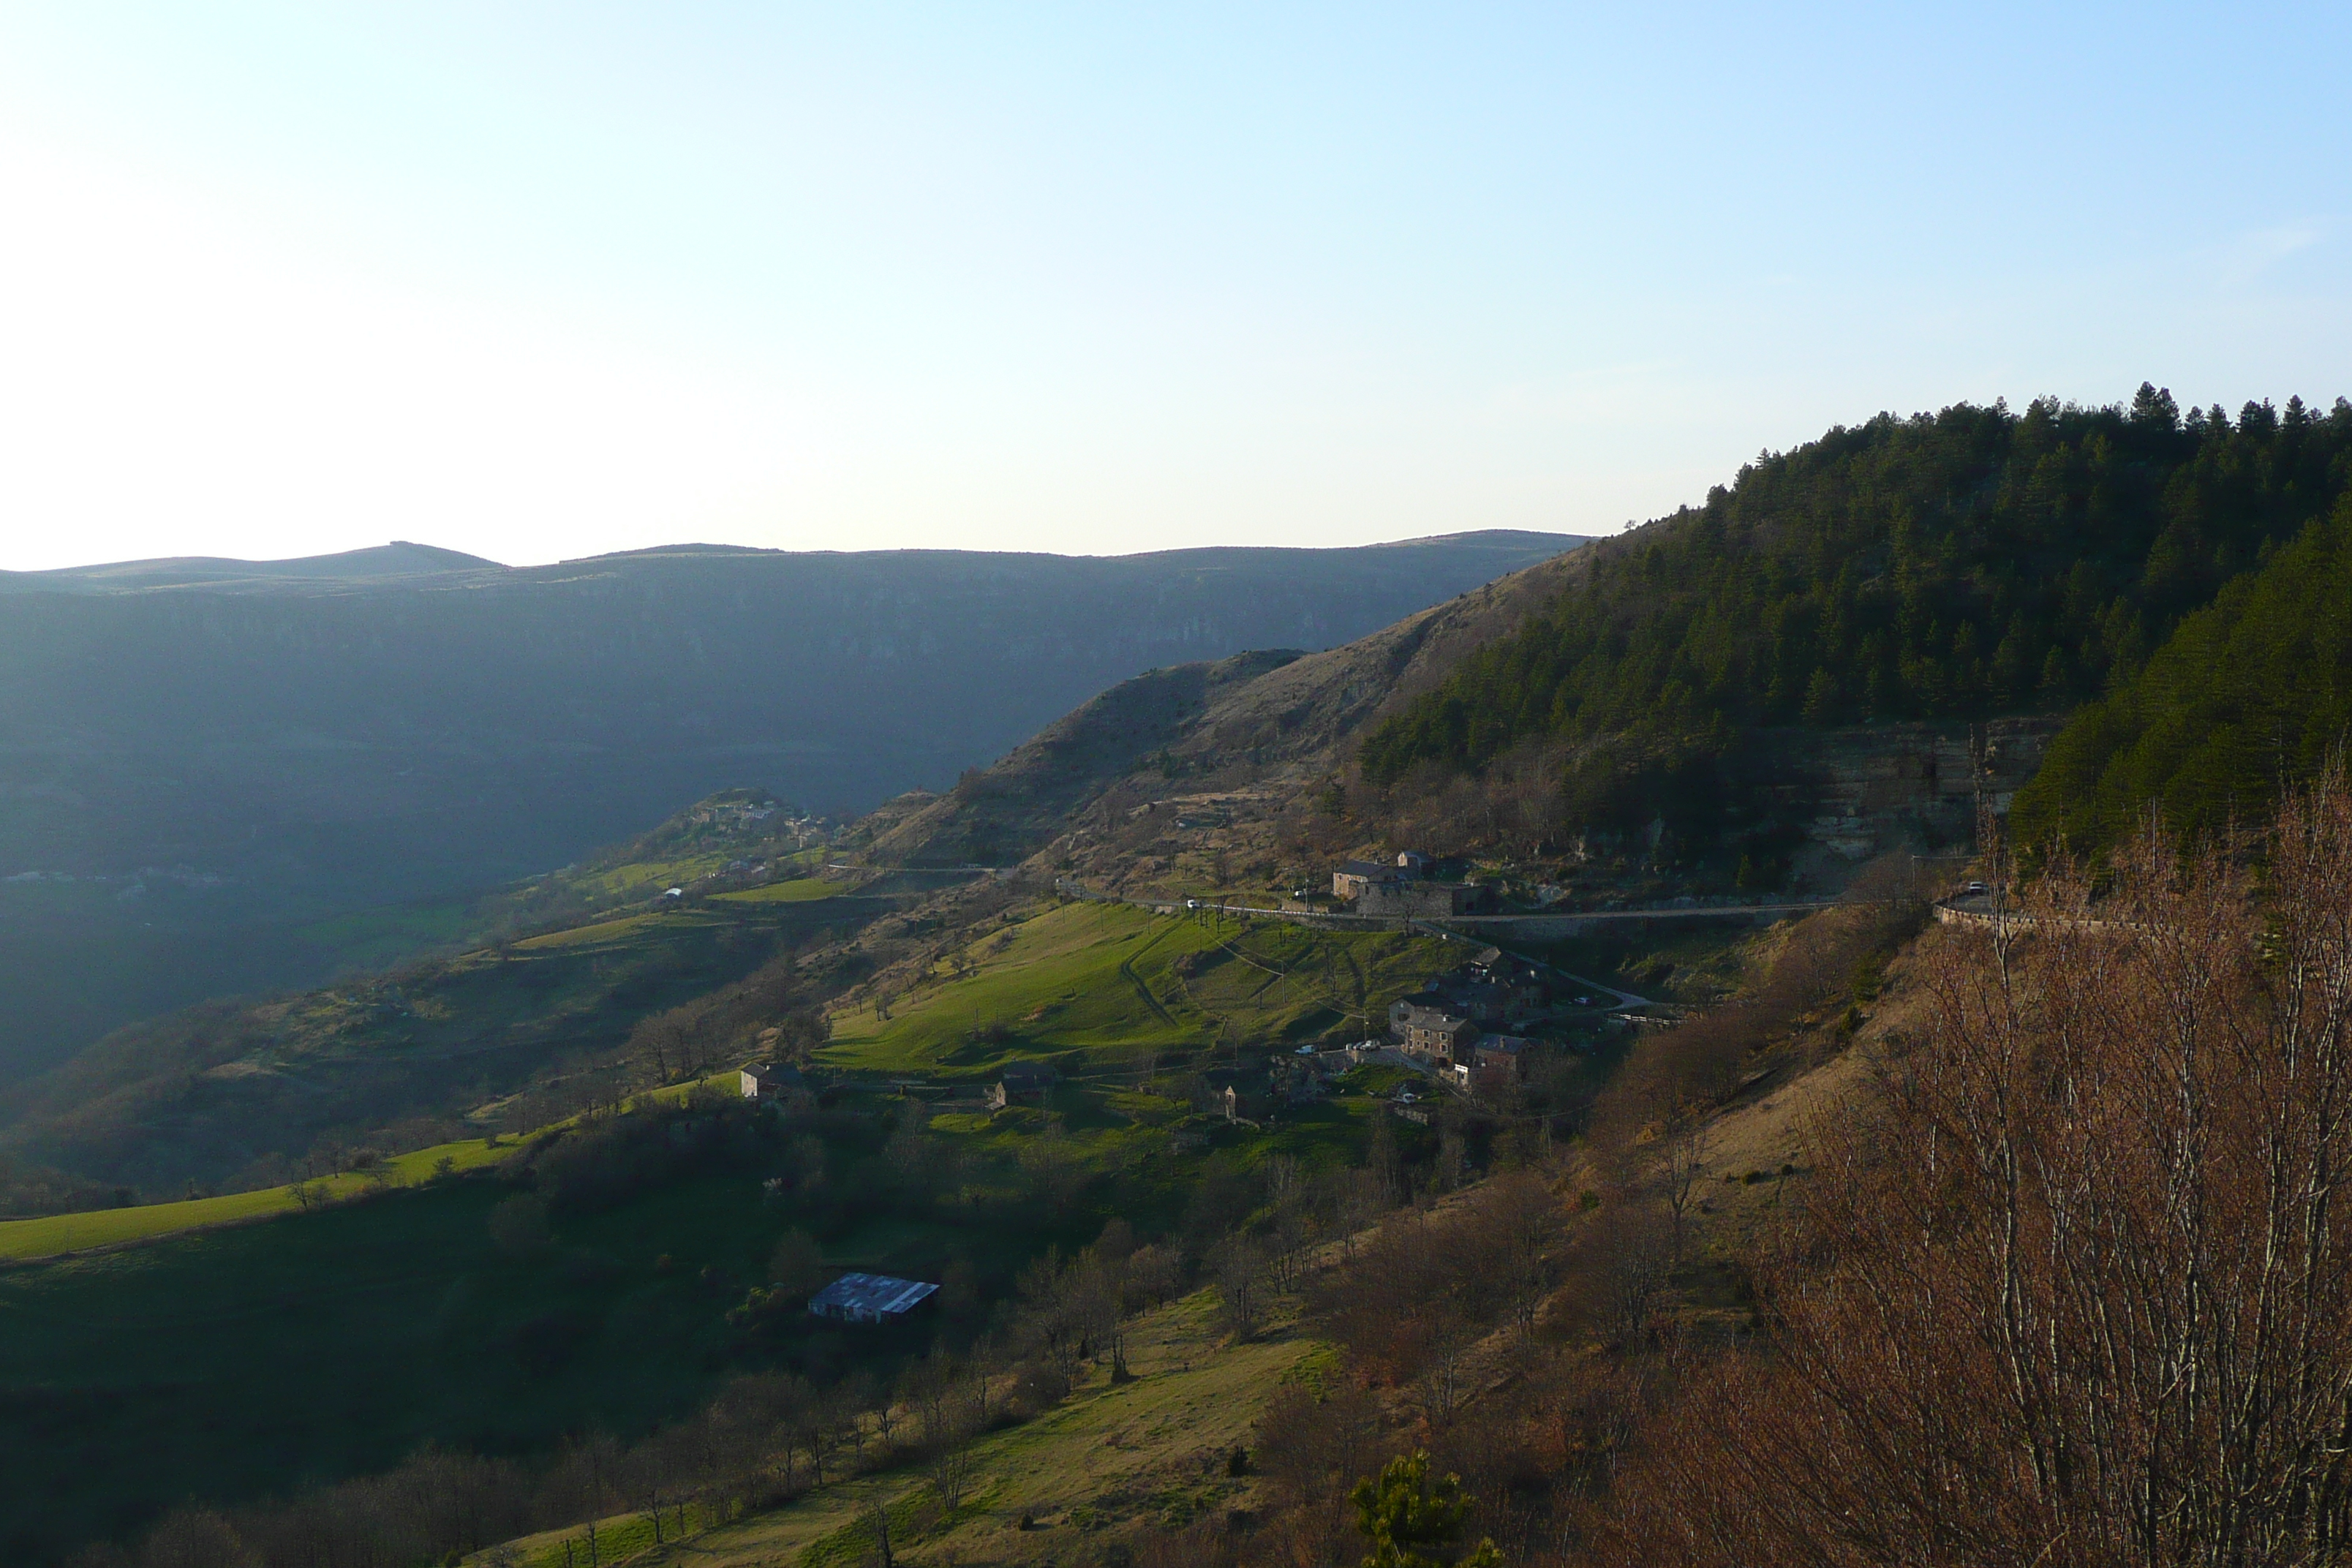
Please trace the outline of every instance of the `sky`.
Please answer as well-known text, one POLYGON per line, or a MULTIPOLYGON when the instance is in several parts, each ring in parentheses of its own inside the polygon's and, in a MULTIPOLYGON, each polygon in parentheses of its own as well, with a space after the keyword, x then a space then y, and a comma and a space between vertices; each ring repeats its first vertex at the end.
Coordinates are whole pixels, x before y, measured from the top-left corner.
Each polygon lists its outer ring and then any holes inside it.
POLYGON ((2172 5, 933 5, 113 3, 0 4, 0 569, 190 553, 281 558, 410 539, 522 564, 690 540, 797 549, 933 547, 1110 553, 1219 542, 1333 546, 1493 527, 1604 533, 1697 500, 1751 457, 1875 415, 2045 395, 2105 404, 2152 379, 2187 405, 2352 392, 2352 7, 2172 5))

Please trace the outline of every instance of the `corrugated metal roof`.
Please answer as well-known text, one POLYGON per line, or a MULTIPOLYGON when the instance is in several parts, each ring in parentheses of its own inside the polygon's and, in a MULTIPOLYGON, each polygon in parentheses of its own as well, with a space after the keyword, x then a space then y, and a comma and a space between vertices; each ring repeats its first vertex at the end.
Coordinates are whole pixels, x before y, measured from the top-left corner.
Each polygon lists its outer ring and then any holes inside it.
POLYGON ((809 1310, 816 1315, 871 1320, 904 1313, 940 1289, 937 1284, 864 1273, 847 1273, 810 1299, 809 1310))

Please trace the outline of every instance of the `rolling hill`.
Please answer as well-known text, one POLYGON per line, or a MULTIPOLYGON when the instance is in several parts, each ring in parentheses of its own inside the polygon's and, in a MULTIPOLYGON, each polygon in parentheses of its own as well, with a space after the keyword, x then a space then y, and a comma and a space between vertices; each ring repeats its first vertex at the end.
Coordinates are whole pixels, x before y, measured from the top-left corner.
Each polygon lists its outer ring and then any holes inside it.
POLYGON ((0 984, 15 1004, 0 1025, 0 1082, 40 1068, 118 1024, 204 996, 317 982, 353 959, 321 922, 357 911, 473 892, 566 863, 713 789, 758 785, 824 815, 849 815, 914 786, 942 788, 1104 688, 1146 669, 1266 647, 1320 647, 1344 642, 1581 542, 1567 536, 1489 531, 1339 551, 1213 549, 1093 558, 949 552, 793 553, 690 545, 517 570, 412 543, 299 562, 161 561, 14 576, 0 584, 0 984))
MULTIPOLYGON (((174 1009, 123 1026, 0 1098, 0 1188, 28 1210, 41 1191, 123 1187, 152 1198, 190 1185, 250 1187, 343 1164, 357 1148, 395 1152, 484 1129, 520 1130, 638 1084, 623 1066, 641 1021, 681 1005, 694 1009, 693 1061, 728 1066, 753 1053, 753 1034, 807 1005, 794 957, 923 897, 809 874, 817 851, 799 849, 794 821, 761 792, 728 791, 675 814, 645 834, 567 868, 454 907, 430 953, 319 989, 174 1009)), ((691 1065, 666 1034, 663 1079, 691 1065)))
POLYGON ((2004 812, 2073 710, 2094 699, 2063 752, 2071 782, 2026 795, 2031 808, 2113 766, 2116 802, 2172 789, 2254 798, 2243 757, 2222 766, 2219 749, 2261 744, 2306 768, 2340 730, 2285 711, 2332 701, 2339 659, 2320 613, 2334 574, 2332 532, 2294 545, 2352 486, 2352 405, 2178 411, 2168 395, 2145 385, 2130 407, 1969 407, 1871 421, 1750 465, 1697 506, 1507 577, 1346 646, 1305 657, 1171 670, 1110 690, 945 795, 895 804, 871 820, 872 852, 886 858, 1035 856, 1034 868, 1108 880, 1303 877, 1353 842, 1524 858, 1548 846, 1555 879, 1591 861, 1640 863, 1696 887, 1840 886, 1856 863, 1890 847, 1947 854, 1972 840, 1979 803, 2004 812), (2148 754, 2203 747, 2177 786, 2148 754), (2149 658, 2179 627, 2180 652, 2149 658))
MULTIPOLYGON (((1767 1327, 1731 1232, 1762 1227, 1860 1092, 1858 1062, 1925 1005, 1903 945, 1926 918, 1917 883, 1792 928, 1717 930, 1683 954, 1650 954, 1685 1002, 1707 993, 1674 973, 1712 965, 1733 1005, 1591 1055, 1557 1039, 1542 1079, 1408 1130, 1346 1094, 1249 1127, 1203 1114, 1211 1083, 1283 1047, 1353 1033, 1444 955, 1414 937, 1056 900, 1056 876, 1114 889, 1284 889, 1350 851, 1410 843, 1452 856, 1514 897, 1666 898, 1831 871, 1898 844, 1964 857, 1975 805, 2074 808, 2153 789, 2190 817, 2243 781, 2250 754, 2309 770, 2340 721, 2342 500, 2352 410, 2179 414, 2149 388, 2131 409, 1958 409, 1831 435, 1622 540, 1538 563, 1331 648, 1233 653, 1147 669, 1099 689, 989 766, 889 801, 829 840, 857 891, 774 848, 739 886, 723 832, 753 799, 715 801, 552 881, 546 929, 440 963, 429 985, 283 997, 215 1035, 188 1086, 150 1071, 143 1101, 112 1088, 135 1038, 45 1082, 44 1137, 71 1129, 71 1105, 107 1107, 118 1141, 199 1149, 181 1106, 240 1096, 252 1126, 312 1131, 297 1101, 404 1072, 446 1110, 474 1086, 419 1071, 437 1052, 510 1062, 502 1089, 635 1047, 637 1025, 700 985, 744 1005, 677 1010, 688 1037, 747 1049, 780 1016, 830 1092, 890 1090, 811 1136, 703 1171, 650 1157, 699 1135, 616 1117, 636 1156, 560 1158, 532 1179, 559 1217, 552 1276, 484 1249, 488 1175, 147 1249, 158 1284, 77 1274, 112 1259, 44 1261, 11 1281, 40 1326, 5 1384, 59 1432, 169 1428, 168 1465, 215 1496, 252 1498, 264 1481, 184 1441, 216 1389, 107 1391, 106 1330, 147 1311, 181 1358, 249 1370, 254 1346, 382 1335, 415 1376, 398 1392, 368 1381, 369 1440, 333 1432, 321 1475, 380 1465, 424 1439, 537 1450, 593 1396, 641 1432, 762 1355, 834 1377, 802 1317, 793 1347, 728 1343, 713 1325, 780 1226, 753 1194, 824 1221, 823 1259, 945 1270, 959 1246, 994 1249, 984 1295, 1006 1303, 1041 1420, 971 1449, 986 1464, 1085 1425, 1090 1447, 1126 1443, 1124 1408, 1178 1432, 1241 1430, 1172 1420, 1199 1358, 1235 1411, 1268 1401, 1293 1358, 1178 1335, 1139 1396, 1108 1381, 1056 1406, 1108 1321, 1023 1259, 1115 1214, 1214 1278, 1229 1308, 1299 1226, 1309 1184, 1337 1226, 1407 1165, 1447 1185, 1470 1163, 1533 1165, 1478 1221, 1479 1200, 1333 1244, 1366 1261, 1317 1303, 1315 1330, 1375 1393, 1356 1415, 1370 1441, 1454 1442, 1496 1524, 1578 1506, 1588 1467, 1615 1463, 1602 1374, 1642 1371, 1660 1312, 1696 1344, 1730 1346, 1767 1327), (167 1301, 213 1302, 204 1247, 270 1269, 322 1239, 424 1215, 415 1279, 370 1287, 399 1325, 288 1286, 222 1338, 167 1301), (726 979, 722 933, 797 918, 824 937, 762 934, 791 983, 772 993, 726 979), (972 1091, 1016 1058, 1064 1068, 1044 1104, 987 1111, 972 1091), (651 1248, 685 1237, 723 1288, 690 1300, 651 1248), (425 1342, 415 1323, 434 1289, 457 1339, 425 1342), (619 1189, 623 1205, 564 1213, 562 1194, 619 1189), (643 1368, 622 1347, 645 1331, 667 1336, 643 1368), (328 1321, 278 1327, 287 1301, 328 1321), (496 1303, 460 1289, 499 1277, 496 1303), (34 1365, 67 1370, 32 1394, 34 1365)), ((1054 1451, 1055 1485, 991 1476, 970 1520, 936 1521, 935 1544, 1021 1536, 1019 1557, 1044 1560, 1108 1522, 1144 1539, 1173 1517, 1127 1478, 1174 1470, 1054 1451), (1005 1500, 1066 1510, 1040 1543, 1005 1500)), ((693 1551, 862 1552, 862 1503, 920 1504, 926 1483, 907 1472, 773 1506, 709 1481, 693 1551)), ((646 1512, 594 1508, 536 1520, 527 1561, 555 1563, 599 1514, 635 1551, 646 1512)), ((1921 951, 1951 963, 1971 933, 1955 927, 1921 951)), ((319 1418, 248 1371, 306 1433, 319 1418)), ((174 1494, 142 1477, 128 1519, 174 1494)))

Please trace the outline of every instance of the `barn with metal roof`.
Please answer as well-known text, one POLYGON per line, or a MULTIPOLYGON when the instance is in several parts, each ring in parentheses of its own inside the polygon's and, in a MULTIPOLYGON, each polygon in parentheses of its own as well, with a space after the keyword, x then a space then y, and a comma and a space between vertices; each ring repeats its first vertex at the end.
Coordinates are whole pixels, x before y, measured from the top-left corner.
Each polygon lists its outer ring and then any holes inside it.
POLYGON ((940 1289, 937 1284, 865 1273, 847 1273, 811 1298, 807 1309, 814 1315, 845 1321, 875 1323, 898 1319, 940 1289))

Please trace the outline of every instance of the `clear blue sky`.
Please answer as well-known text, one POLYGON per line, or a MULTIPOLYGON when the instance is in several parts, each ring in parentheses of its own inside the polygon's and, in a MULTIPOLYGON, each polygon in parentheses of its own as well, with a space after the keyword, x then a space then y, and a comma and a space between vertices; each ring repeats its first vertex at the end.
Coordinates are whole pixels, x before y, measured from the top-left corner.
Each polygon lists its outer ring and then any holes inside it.
POLYGON ((2149 377, 2189 404, 2352 394, 2352 9, 2338 5, 1532 7, 956 5, 110 4, 0 5, 0 567, 179 553, 293 555, 410 537, 520 563, 692 538, 807 549, 929 545, 1115 552, 1195 542, 1347 543, 1486 526, 1606 531, 1697 498, 1749 456, 1874 414, 2003 396, 2116 401, 2149 377))

